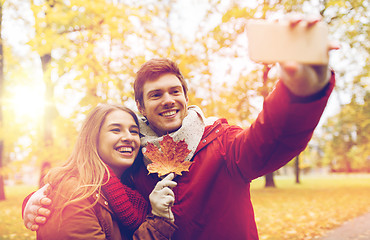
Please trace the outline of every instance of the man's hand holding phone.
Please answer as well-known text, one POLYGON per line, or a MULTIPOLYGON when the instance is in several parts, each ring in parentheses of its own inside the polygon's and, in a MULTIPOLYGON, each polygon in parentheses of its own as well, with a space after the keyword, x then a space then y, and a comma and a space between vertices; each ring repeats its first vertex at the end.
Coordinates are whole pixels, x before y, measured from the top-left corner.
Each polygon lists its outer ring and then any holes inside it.
POLYGON ((326 24, 321 21, 321 17, 306 17, 296 14, 284 16, 284 19, 278 21, 260 20, 250 20, 247 25, 247 32, 249 47, 249 54, 251 59, 257 62, 268 63, 279 62, 281 69, 280 76, 285 85, 289 88, 292 93, 298 96, 309 96, 318 92, 325 87, 330 78, 330 72, 328 68, 329 56, 329 51, 340 47, 329 42, 327 28, 326 24))

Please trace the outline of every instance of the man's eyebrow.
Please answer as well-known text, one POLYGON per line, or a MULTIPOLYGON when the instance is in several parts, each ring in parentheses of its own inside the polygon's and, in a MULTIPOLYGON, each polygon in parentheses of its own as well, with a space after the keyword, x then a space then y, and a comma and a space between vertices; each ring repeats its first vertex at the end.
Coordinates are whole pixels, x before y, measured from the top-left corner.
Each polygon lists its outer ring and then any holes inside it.
POLYGON ((148 95, 154 93, 158 93, 163 91, 160 89, 155 89, 150 91, 146 94, 148 95))
MULTIPOLYGON (((160 93, 164 91, 163 89, 155 89, 150 91, 145 95, 149 95, 155 93, 160 93)), ((167 89, 171 91, 177 89, 182 89, 182 85, 176 85, 174 86, 170 87, 167 89)))

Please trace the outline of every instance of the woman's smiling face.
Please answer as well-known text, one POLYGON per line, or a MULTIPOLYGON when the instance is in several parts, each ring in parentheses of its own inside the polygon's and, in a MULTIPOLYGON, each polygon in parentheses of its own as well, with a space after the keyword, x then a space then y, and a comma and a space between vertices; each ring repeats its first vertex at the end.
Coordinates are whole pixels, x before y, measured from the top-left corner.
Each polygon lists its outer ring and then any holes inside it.
POLYGON ((98 144, 98 153, 100 157, 113 171, 119 178, 125 170, 132 165, 140 149, 140 143, 139 128, 131 115, 124 111, 118 110, 114 110, 107 115, 103 124, 100 130, 98 144))

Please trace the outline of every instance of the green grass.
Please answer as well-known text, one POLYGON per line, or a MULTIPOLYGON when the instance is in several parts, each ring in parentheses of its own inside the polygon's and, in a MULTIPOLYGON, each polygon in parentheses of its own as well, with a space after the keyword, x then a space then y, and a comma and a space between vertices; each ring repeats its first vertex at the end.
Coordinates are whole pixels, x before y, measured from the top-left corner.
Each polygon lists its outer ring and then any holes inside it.
POLYGON ((22 204, 23 200, 28 194, 36 189, 36 187, 22 185, 22 186, 5 186, 6 201, 0 201, 0 207, 1 211, 0 218, 0 240, 10 239, 19 240, 28 240, 37 239, 34 231, 27 230, 23 224, 21 209, 22 204))
MULTIPOLYGON (((330 229, 337 227, 345 221, 370 211, 370 175, 337 175, 333 176, 311 177, 301 177, 301 184, 295 184, 293 177, 289 178, 285 177, 275 177, 277 189, 264 188, 264 178, 253 181, 251 187, 252 200, 258 229, 261 240, 282 240, 286 239, 293 240, 316 239, 330 229)), ((5 188, 7 200, 0 202, 0 240, 9 239, 24 240, 35 239, 35 233, 28 230, 24 227, 21 217, 21 205, 24 198, 31 192, 35 190, 35 187, 25 186, 9 186, 5 188)))

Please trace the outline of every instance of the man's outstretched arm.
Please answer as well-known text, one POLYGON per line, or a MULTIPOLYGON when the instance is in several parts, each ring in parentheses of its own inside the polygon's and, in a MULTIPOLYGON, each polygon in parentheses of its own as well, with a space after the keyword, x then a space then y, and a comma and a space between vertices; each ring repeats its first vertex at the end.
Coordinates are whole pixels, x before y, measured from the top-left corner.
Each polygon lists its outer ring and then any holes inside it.
MULTIPOLYGON (((331 73, 329 69, 328 64, 324 65, 316 65, 302 64, 295 62, 285 62, 280 64, 281 70, 280 75, 281 79, 286 87, 296 96, 305 97, 313 95, 321 91, 328 83, 331 77, 331 73)), ((297 26, 301 22, 306 22, 307 32, 311 28, 315 26, 315 24, 321 21, 321 17, 313 17, 306 19, 302 15, 288 16, 287 19, 289 22, 292 29, 297 26)), ((328 53, 329 55, 329 51, 339 49, 338 45, 333 43, 329 43, 327 47, 328 53)))

